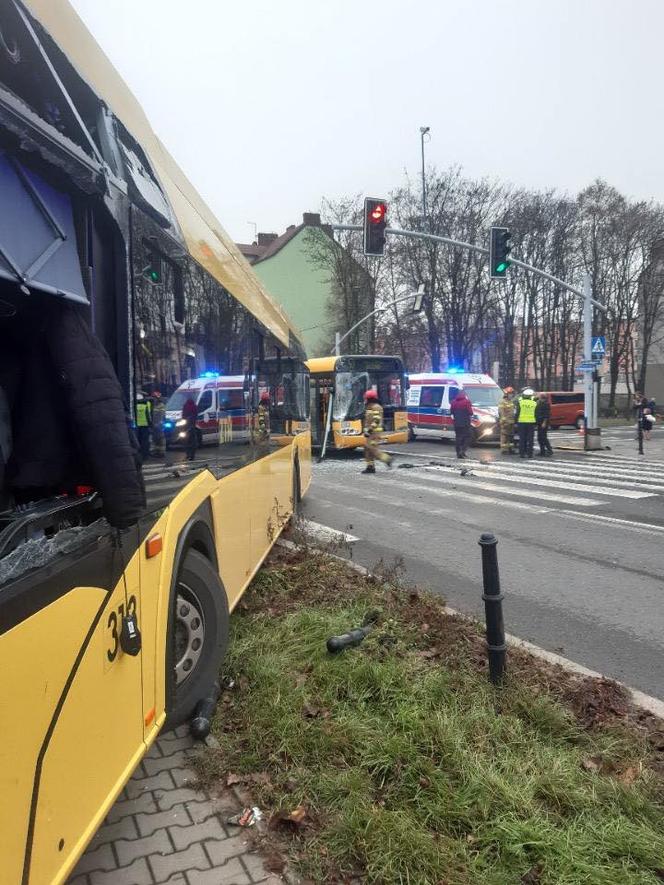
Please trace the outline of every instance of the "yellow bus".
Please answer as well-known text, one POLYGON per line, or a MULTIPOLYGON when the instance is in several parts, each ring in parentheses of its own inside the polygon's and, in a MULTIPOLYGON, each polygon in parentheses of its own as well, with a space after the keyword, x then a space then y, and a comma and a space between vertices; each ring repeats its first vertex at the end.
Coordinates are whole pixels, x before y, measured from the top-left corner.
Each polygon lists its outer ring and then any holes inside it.
POLYGON ((314 447, 322 447, 329 421, 328 448, 337 449, 355 448, 364 445, 362 422, 365 404, 364 395, 366 391, 373 388, 377 392, 384 409, 385 423, 384 441, 388 443, 405 443, 408 439, 408 427, 406 407, 406 375, 402 360, 398 357, 378 355, 350 355, 333 357, 312 358, 307 361, 311 379, 311 427, 312 443, 314 447), (330 401, 333 411, 328 415, 330 401))
MULTIPOLYGON (((0 0, 0 377, 0 875, 3 885, 63 883, 145 752, 163 727, 187 720, 217 679, 228 636, 228 618, 310 482, 309 381, 302 348, 290 323, 156 137, 140 107, 66 0, 0 0), (148 505, 138 523, 118 532, 104 519, 104 501, 97 489, 83 485, 42 498, 16 497, 11 466, 22 453, 11 446, 21 438, 21 406, 68 380, 26 372, 12 389, 2 380, 8 337, 25 348, 49 337, 49 323, 38 321, 74 308, 109 354, 131 415, 139 397, 166 400, 186 382, 214 380, 199 401, 199 417, 217 421, 218 439, 206 439, 191 461, 176 447, 142 465, 148 505), (129 622, 134 626, 129 641, 122 631, 129 622), (217 378, 235 379, 224 390, 217 378)), ((52 432, 45 413, 29 408, 35 441, 47 459, 52 432)), ((90 377, 87 395, 93 398, 95 379, 90 377)))

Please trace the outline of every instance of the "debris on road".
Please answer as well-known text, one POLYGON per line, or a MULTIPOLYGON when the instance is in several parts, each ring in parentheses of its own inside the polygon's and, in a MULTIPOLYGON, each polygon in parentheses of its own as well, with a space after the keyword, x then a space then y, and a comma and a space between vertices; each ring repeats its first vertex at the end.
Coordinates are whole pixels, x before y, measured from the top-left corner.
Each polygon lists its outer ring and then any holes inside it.
POLYGON ((255 824, 263 819, 262 811, 256 806, 245 808, 241 813, 233 815, 226 820, 229 825, 247 828, 254 826, 255 824))

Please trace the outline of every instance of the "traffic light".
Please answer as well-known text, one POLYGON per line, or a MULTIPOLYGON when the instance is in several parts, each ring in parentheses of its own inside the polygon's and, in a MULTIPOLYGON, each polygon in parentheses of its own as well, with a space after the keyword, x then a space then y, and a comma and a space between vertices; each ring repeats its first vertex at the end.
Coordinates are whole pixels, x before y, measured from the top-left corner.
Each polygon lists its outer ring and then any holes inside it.
POLYGON ((385 243, 385 229, 387 225, 387 204, 383 199, 371 198, 365 198, 364 205, 364 255, 383 256, 385 243))
POLYGON ((509 254, 511 250, 511 245, 510 243, 511 235, 508 229, 504 227, 491 226, 491 232, 490 244, 490 278, 504 278, 510 265, 509 254))
POLYGON ((160 255, 155 251, 150 250, 149 257, 150 262, 143 272, 146 279, 152 284, 157 285, 161 283, 163 278, 162 265, 162 260, 160 255))

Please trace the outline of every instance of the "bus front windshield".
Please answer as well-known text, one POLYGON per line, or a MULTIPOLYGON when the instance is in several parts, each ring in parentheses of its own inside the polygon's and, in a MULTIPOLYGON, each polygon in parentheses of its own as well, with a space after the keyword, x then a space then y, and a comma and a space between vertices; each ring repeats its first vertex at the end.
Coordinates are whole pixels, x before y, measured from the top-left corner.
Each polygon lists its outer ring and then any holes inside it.
POLYGON ((367 390, 372 389, 376 390, 381 404, 386 408, 402 407, 404 403, 403 377, 399 372, 391 371, 359 371, 341 371, 336 373, 333 413, 335 420, 356 420, 363 417, 365 405, 364 396, 367 390))

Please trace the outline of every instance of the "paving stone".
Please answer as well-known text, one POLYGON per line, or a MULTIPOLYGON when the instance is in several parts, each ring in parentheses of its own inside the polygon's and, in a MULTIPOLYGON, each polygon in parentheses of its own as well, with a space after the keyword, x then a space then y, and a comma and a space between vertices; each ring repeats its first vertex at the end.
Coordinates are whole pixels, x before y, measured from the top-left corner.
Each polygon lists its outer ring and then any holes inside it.
POLYGON ((119 840, 115 843, 115 849, 117 853, 120 866, 125 866, 139 857, 145 857, 155 854, 171 854, 174 850, 167 831, 164 827, 148 836, 131 841, 119 840))
POLYGON ((89 885, 89 879, 86 873, 79 875, 74 875, 72 879, 71 876, 67 881, 66 885, 89 885))
POLYGON ((139 858, 129 866, 109 872, 95 872, 90 875, 90 885, 153 885, 153 878, 145 858, 139 858))
POLYGON ((253 881, 259 881, 265 878, 269 874, 266 870, 261 856, 252 852, 247 852, 241 856, 241 861, 246 870, 253 881))
POLYGON ((160 740, 155 740, 147 752, 144 758, 147 759, 152 759, 161 757, 162 753, 160 747, 160 740))
MULTIPOLYGON (((207 797, 205 793, 187 788, 180 788, 178 789, 172 789, 168 791, 158 791, 156 794, 156 799, 159 810, 163 811, 168 810, 178 804, 184 803, 205 801, 207 797)), ((166 772, 161 774, 167 774, 166 772)))
POLYGON ((209 856, 213 866, 221 866, 230 858, 246 853, 250 849, 251 844, 246 836, 238 834, 227 838, 221 841, 209 841, 205 843, 206 850, 209 856))
POLYGON ((157 830, 164 827, 175 826, 187 826, 194 820, 185 805, 181 804, 174 807, 166 811, 149 814, 136 814, 135 819, 140 836, 148 836, 157 830))
POLYGON ((171 775, 177 787, 196 787, 199 781, 198 775, 193 769, 184 766, 171 769, 171 775))
POLYGON ((196 844, 183 851, 173 853, 165 856, 158 855, 152 855, 148 858, 156 883, 166 882, 173 874, 187 871, 190 877, 189 870, 202 870, 209 869, 210 865, 201 845, 196 844))
POLYGON ((169 832, 175 846, 176 850, 181 850, 196 842, 203 842, 204 840, 211 839, 228 841, 226 834, 218 818, 213 816, 209 818, 204 822, 199 824, 193 824, 187 827, 177 826, 169 828, 169 832))
POLYGON ((158 811, 156 801, 151 793, 145 793, 132 800, 127 800, 117 801, 108 813, 107 818, 108 824, 113 823, 129 815, 142 812, 146 813, 150 813, 158 811))
POLYGON ((252 885, 252 881, 237 858, 232 858, 224 866, 211 869, 203 872, 199 871, 190 871, 186 874, 190 885, 252 885))
POLYGON ((224 821, 230 816, 240 810, 242 806, 238 803, 232 795, 227 794, 223 796, 200 802, 188 802, 186 808, 189 815, 194 823, 201 823, 212 816, 219 816, 224 821))
POLYGON ((160 790, 172 790, 174 785, 171 777, 169 771, 162 771, 158 774, 153 776, 136 779, 132 779, 127 786, 128 799, 133 799, 138 798, 142 793, 160 790))
POLYGON ((88 850, 80 859, 72 874, 77 875, 83 873, 87 873, 98 870, 105 871, 115 870, 118 867, 110 843, 99 847, 94 850, 88 850))
POLYGON ((88 851, 106 843, 112 843, 119 839, 135 839, 139 834, 134 817, 130 814, 113 823, 105 823, 97 832, 90 844, 88 851))
POLYGON ((167 756, 161 756, 157 758, 143 760, 143 766, 148 776, 155 775, 164 770, 183 769, 187 767, 187 755, 181 750, 167 756))

